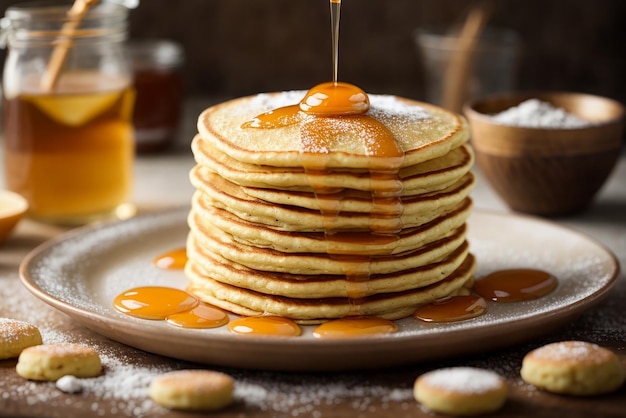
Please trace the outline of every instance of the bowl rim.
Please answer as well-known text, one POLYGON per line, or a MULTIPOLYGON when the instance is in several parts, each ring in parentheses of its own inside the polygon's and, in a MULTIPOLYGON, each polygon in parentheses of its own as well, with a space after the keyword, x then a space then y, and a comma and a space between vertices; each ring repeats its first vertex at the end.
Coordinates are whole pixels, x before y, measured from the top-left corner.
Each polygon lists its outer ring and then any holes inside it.
MULTIPOLYGON (((614 99, 589 93, 569 91, 553 90, 529 90, 527 91, 519 91, 501 92, 487 95, 475 98, 464 103, 462 110, 464 115, 469 119, 475 119, 494 126, 498 126, 509 129, 543 131, 567 130, 568 131, 583 131, 592 130, 602 126, 625 123, 626 115, 626 108, 622 103, 614 99), (491 114, 483 113, 477 110, 476 107, 495 100, 511 99, 519 103, 510 106, 514 106, 532 98, 548 101, 550 97, 578 97, 604 101, 614 106, 618 109, 618 115, 610 119, 591 123, 587 126, 564 128, 536 127, 528 126, 511 125, 494 122, 491 114)), ((509 108, 502 108, 503 111, 509 108)))

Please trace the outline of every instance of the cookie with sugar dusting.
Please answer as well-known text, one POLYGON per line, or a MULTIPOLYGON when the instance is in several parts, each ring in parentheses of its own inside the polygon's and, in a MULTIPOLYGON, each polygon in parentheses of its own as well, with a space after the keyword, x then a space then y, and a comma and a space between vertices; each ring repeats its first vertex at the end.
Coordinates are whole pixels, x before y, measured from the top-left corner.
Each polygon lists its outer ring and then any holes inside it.
POLYGON ((0 318, 0 359, 6 359, 18 357, 25 348, 36 345, 42 344, 42 338, 39 330, 35 325, 22 321, 6 318, 0 318))
POLYGON ((149 389, 149 396, 157 403, 168 408, 183 410, 216 410, 226 407, 233 401, 234 383, 233 378, 226 374, 214 371, 204 370, 182 370, 167 373, 156 378, 152 382, 149 389))
POLYGON ((434 370, 418 377, 414 386, 414 393, 415 399, 428 409, 432 411, 446 414, 467 416, 492 412, 501 408, 506 401, 507 393, 507 385, 503 378, 493 371, 469 367, 453 367, 434 370))
POLYGON ((102 371, 102 367, 99 355, 93 348, 78 344, 48 344, 34 346, 27 348, 20 354, 16 368, 17 373, 22 377, 33 380, 55 381, 66 375, 70 375, 82 378, 98 376, 102 371))
POLYGON ((626 372, 618 357, 612 351, 592 343, 581 341, 563 341, 549 344, 536 349, 528 353, 524 358, 520 373, 523 380, 539 388, 556 393, 574 395, 593 395, 611 392, 620 387, 626 378, 626 372))

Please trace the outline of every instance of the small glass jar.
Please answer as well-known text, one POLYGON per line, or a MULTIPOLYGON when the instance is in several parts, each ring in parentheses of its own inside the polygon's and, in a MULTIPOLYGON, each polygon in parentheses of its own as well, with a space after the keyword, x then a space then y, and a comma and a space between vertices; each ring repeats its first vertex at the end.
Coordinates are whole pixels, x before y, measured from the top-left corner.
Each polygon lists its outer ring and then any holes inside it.
POLYGON ((129 40, 128 47, 130 60, 134 75, 134 86, 136 93, 136 100, 133 118, 135 133, 135 145, 138 153, 144 153, 162 151, 171 146, 175 141, 182 109, 182 83, 180 71, 184 60, 184 52, 181 46, 173 41, 154 39, 129 40))
POLYGON ((131 189, 134 152, 132 117, 134 98, 130 68, 124 48, 127 26, 128 8, 110 3, 103 3, 93 7, 79 20, 70 11, 71 3, 39 3, 18 4, 7 9, 2 24, 9 49, 3 72, 3 114, 5 182, 8 188, 24 196, 29 201, 29 216, 40 220, 60 224, 80 224, 108 217, 128 216, 128 201, 131 189), (57 77, 52 77, 55 58, 63 57, 57 77))

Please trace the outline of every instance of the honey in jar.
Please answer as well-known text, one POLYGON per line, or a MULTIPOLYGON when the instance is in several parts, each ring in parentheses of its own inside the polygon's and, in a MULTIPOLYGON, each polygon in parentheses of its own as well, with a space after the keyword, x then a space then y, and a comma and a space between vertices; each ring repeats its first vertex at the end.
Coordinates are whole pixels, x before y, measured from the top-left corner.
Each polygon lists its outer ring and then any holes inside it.
POLYGON ((7 9, 9 53, 4 68, 3 126, 4 130, 4 165, 6 186, 29 200, 29 217, 60 224, 78 224, 118 215, 129 199, 131 189, 134 148, 132 117, 134 93, 123 47, 127 14, 127 8, 106 3, 96 6, 87 13, 69 40, 63 29, 68 20, 67 6, 18 5, 7 9), (50 86, 42 81, 50 74, 49 62, 59 44, 67 47, 67 56, 54 83, 50 86))

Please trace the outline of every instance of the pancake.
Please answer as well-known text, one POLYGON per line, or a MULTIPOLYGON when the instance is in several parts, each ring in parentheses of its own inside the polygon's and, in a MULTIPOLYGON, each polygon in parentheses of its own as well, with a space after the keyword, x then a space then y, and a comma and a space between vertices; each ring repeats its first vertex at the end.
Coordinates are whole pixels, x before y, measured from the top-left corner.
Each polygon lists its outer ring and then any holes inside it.
MULTIPOLYGON (((231 207, 237 206, 235 200, 247 201, 246 206, 266 203, 304 208, 320 212, 320 202, 322 198, 336 202, 333 206, 340 212, 353 212, 370 213, 375 210, 376 206, 371 197, 371 192, 356 190, 341 190, 323 197, 313 192, 282 190, 242 186, 231 182, 200 165, 196 165, 190 172, 190 179, 193 185, 205 194, 231 207)), ((442 206, 448 203, 454 204, 467 197, 474 184, 474 175, 469 172, 460 178, 454 178, 454 182, 443 189, 419 194, 405 194, 401 197, 403 206, 403 214, 414 214, 432 211, 433 206, 442 206)))
MULTIPOLYGON (((218 149, 198 134, 192 142, 192 148, 198 165, 238 185, 280 191, 286 190, 314 192, 310 185, 310 176, 316 176, 311 173, 307 174, 302 166, 294 167, 277 167, 244 163, 236 160, 218 149)), ((440 190, 447 187, 468 172, 473 165, 474 157, 472 150, 466 145, 461 145, 443 156, 414 165, 404 167, 398 172, 403 185, 402 196, 421 194, 440 190)), ((351 189, 369 191, 373 188, 382 187, 386 184, 372 183, 368 170, 358 169, 345 169, 335 170, 330 177, 324 179, 328 186, 339 190, 347 188, 351 189)))
MULTIPOLYGON (((200 287, 206 277, 222 283, 272 295, 276 295, 297 298, 349 297, 354 288, 354 284, 350 284, 345 275, 332 275, 328 274, 312 275, 281 273, 272 273, 249 268, 226 259, 212 252, 208 251, 192 239, 187 247, 193 261, 186 266, 191 282, 200 287)), ((369 296, 379 293, 390 293, 424 287, 437 282, 448 276, 460 266, 468 256, 470 246, 465 241, 443 259, 420 267, 387 274, 371 275, 360 290, 360 295, 369 296)))
MULTIPOLYGON (((454 227, 461 227, 469 214, 470 202, 466 200, 447 213, 448 217, 440 217, 419 227, 405 228, 400 232, 392 236, 373 236, 369 232, 351 231, 326 235, 323 231, 317 232, 287 231, 272 228, 262 224, 248 222, 225 210, 209 205, 203 206, 201 200, 193 200, 194 209, 189 218, 189 225, 201 236, 211 236, 213 227, 231 236, 233 240, 245 245, 263 248, 267 248, 286 253, 316 253, 365 255, 396 254, 418 248, 444 236, 444 232, 452 232, 454 227)), ((201 195, 195 194, 200 199, 201 195)))
MULTIPOLYGON (((295 124, 272 129, 241 129, 242 125, 262 113, 298 103, 304 95, 303 90, 256 95, 228 101, 205 110, 199 117, 197 126, 200 136, 222 152, 243 163, 276 167, 302 167, 299 125, 295 124)), ((366 113, 379 121, 389 129, 405 153, 403 168, 446 155, 451 150, 466 142, 470 136, 466 120, 457 114, 432 105, 388 95, 370 95, 370 110, 366 113)), ((327 144, 329 149, 326 162, 328 169, 338 168, 371 169, 373 162, 357 130, 341 137, 329 138, 327 144)))
POLYGON ((391 293, 381 293, 356 300, 343 297, 301 299, 270 295, 226 284, 204 277, 199 284, 193 280, 188 286, 188 290, 206 302, 240 315, 250 316, 267 315, 274 315, 289 318, 301 323, 318 323, 330 319, 351 316, 374 316, 386 319, 399 319, 410 315, 415 311, 416 307, 430 303, 447 296, 466 293, 473 283, 473 276, 476 265, 474 257, 470 255, 465 260, 462 265, 446 278, 431 285, 407 291, 391 293))
MULTIPOLYGON (((347 271, 354 271, 364 260, 347 255, 333 255, 326 253, 288 253, 268 248, 254 246, 240 242, 232 236, 206 223, 199 232, 192 234, 198 243, 209 250, 225 258, 250 268, 266 271, 299 274, 343 274, 347 271)), ((464 239, 465 231, 464 223, 472 207, 469 205, 446 218, 434 222, 423 227, 421 239, 423 243, 415 249, 401 253, 378 256, 369 260, 367 266, 371 274, 381 274, 415 268, 442 258, 459 246, 464 239), (439 245, 443 241, 445 245, 439 245)), ((191 228, 199 231, 192 218, 190 222, 191 228)))
MULTIPOLYGON (((227 181, 212 173, 203 171, 201 167, 197 167, 192 170, 191 182, 198 189, 191 202, 198 211, 204 212, 208 206, 223 209, 252 224, 266 225, 274 229, 286 231, 324 231, 328 226, 328 218, 319 210, 319 201, 315 196, 291 195, 294 201, 289 205, 283 205, 253 197, 243 188, 227 181), (317 210, 305 206, 318 206, 317 210)), ((474 183, 474 176, 470 173, 441 194, 421 196, 402 200, 403 207, 400 222, 405 229, 422 225, 459 208, 467 198, 474 183)), ((385 228, 394 228, 398 219, 372 216, 376 203, 369 201, 347 198, 341 200, 336 209, 343 209, 340 205, 346 205, 345 209, 360 209, 360 212, 349 210, 341 210, 333 220, 333 228, 337 230, 379 230, 385 228), (354 208, 360 204, 361 208, 354 208)))
POLYGON ((248 125, 266 112, 298 103, 305 92, 283 92, 239 98, 207 109, 198 117, 198 132, 191 145, 197 165, 190 171, 190 180, 195 189, 191 204, 185 273, 189 279, 188 290, 203 301, 241 315, 278 315, 303 323, 316 323, 352 315, 370 315, 393 320, 411 315, 417 307, 447 296, 467 293, 474 280, 475 262, 466 239, 466 222, 473 204, 469 196, 476 180, 470 170, 475 158, 467 142, 470 133, 464 118, 438 107, 390 96, 370 95, 371 106, 365 115, 317 116, 288 109, 285 114, 298 115, 285 123, 248 125))

